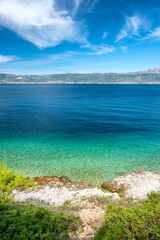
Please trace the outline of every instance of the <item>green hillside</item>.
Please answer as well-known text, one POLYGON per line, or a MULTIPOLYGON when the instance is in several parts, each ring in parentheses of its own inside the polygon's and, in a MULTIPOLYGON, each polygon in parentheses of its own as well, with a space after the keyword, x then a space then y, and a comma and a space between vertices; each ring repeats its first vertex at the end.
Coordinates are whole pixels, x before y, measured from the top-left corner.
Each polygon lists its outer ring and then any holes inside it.
POLYGON ((1 84, 8 83, 107 83, 132 83, 141 84, 146 83, 144 84, 151 83, 160 83, 160 73, 146 73, 139 72, 135 73, 127 73, 123 74, 113 73, 101 73, 81 74, 77 73, 73 74, 74 73, 62 74, 41 75, 22 75, 4 74, 0 74, 0 82, 1 84))

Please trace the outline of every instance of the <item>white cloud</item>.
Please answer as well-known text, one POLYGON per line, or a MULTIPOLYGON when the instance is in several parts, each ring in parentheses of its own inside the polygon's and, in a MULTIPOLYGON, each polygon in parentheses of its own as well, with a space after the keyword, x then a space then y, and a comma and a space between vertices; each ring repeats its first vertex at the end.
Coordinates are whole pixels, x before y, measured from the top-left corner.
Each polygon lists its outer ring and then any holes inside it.
POLYGON ((68 1, 72 2, 73 9, 71 9, 71 12, 74 17, 76 14, 80 14, 83 15, 83 14, 92 12, 92 11, 95 7, 99 0, 71 0, 73 1, 69 0, 62 0, 64 1, 68 1))
POLYGON ((114 42, 117 42, 127 37, 131 37, 130 38, 134 36, 138 37, 141 35, 139 35, 141 31, 145 32, 149 30, 150 26, 150 24, 146 18, 139 15, 135 15, 131 17, 127 16, 126 17, 126 22, 124 26, 120 31, 119 33, 116 37, 116 41, 114 42))
POLYGON ((0 55, 0 63, 4 63, 16 60, 18 58, 15 56, 6 56, 0 55))
POLYGON ((76 15, 78 9, 82 2, 82 0, 74 0, 74 6, 72 14, 75 15, 76 15))
POLYGON ((87 43, 81 47, 86 48, 88 48, 94 51, 88 53, 91 55, 101 55, 111 53, 115 51, 116 50, 115 47, 107 44, 95 45, 88 43, 87 43))
POLYGON ((68 51, 61 53, 57 54, 53 54, 48 56, 48 60, 51 62, 63 61, 73 56, 79 54, 77 52, 73 51, 68 51))
POLYGON ((104 32, 102 38, 102 39, 106 39, 107 35, 108 37, 108 32, 104 32))
POLYGON ((84 2, 86 2, 86 7, 85 7, 87 12, 92 12, 92 11, 98 2, 100 0, 89 0, 84 2))
POLYGON ((156 28, 148 34, 146 35, 148 36, 143 37, 142 40, 154 38, 158 40, 160 40, 160 27, 158 27, 156 28))
MULTIPOLYGON (((80 33, 79 27, 72 17, 67 11, 61 10, 56 9, 57 0, 0 0, 0 25, 9 29, 15 32, 23 38, 31 42, 40 48, 51 47, 49 46, 54 46, 66 40, 71 42, 76 41, 81 41, 79 31, 80 33)), ((78 7, 80 1, 76 0, 75 1, 76 6, 78 7)))

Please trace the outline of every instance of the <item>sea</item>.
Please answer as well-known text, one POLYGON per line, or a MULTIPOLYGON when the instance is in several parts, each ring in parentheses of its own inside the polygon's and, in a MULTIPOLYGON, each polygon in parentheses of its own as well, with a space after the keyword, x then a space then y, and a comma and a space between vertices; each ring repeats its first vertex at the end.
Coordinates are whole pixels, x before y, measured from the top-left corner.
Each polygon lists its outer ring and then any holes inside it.
POLYGON ((141 168, 151 171, 156 171, 160 170, 160 85, 156 85, 102 84, 0 84, 0 162, 7 162, 8 167, 14 168, 15 172, 26 172, 27 176, 44 176, 48 175, 65 176, 69 177, 72 181, 87 181, 98 187, 104 181, 109 181, 122 174, 141 168))

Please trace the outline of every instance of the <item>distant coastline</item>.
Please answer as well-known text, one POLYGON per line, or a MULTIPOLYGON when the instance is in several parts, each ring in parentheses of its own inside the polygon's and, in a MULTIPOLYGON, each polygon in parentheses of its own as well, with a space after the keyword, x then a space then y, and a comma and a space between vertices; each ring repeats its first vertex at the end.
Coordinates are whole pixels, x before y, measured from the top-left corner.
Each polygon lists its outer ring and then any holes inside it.
POLYGON ((0 73, 0 84, 160 84, 160 68, 155 68, 157 69, 151 69, 137 72, 121 73, 73 73, 53 74, 37 75, 33 74, 27 75, 20 74, 16 74, 0 73))
POLYGON ((103 85, 109 84, 107 85, 112 84, 138 84, 136 85, 140 84, 138 85, 143 84, 160 84, 160 80, 159 82, 146 82, 142 83, 140 82, 141 83, 133 82, 105 82, 107 83, 101 82, 75 82, 77 83, 73 82, 62 82, 56 81, 58 82, 54 81, 56 82, 0 82, 0 85, 15 84, 15 85, 20 84, 27 84, 27 85, 31 84, 35 85, 33 84, 58 84, 56 85, 65 84, 76 84, 74 85, 78 84, 76 85, 81 84, 93 84, 91 85, 98 84, 105 84, 103 85))

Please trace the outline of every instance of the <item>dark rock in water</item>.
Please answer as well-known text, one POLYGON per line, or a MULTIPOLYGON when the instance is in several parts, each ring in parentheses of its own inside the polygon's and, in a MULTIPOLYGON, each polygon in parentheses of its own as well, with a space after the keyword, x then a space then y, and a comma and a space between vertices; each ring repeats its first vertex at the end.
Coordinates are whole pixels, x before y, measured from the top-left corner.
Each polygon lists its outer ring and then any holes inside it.
POLYGON ((107 181, 106 181, 102 183, 101 186, 102 188, 108 190, 113 193, 117 192, 117 194, 118 192, 120 196, 122 194, 120 193, 124 190, 120 189, 113 189, 110 185, 111 182, 107 181))
POLYGON ((60 178, 56 176, 43 176, 39 177, 35 177, 35 181, 38 186, 51 185, 51 184, 54 185, 64 185, 68 183, 69 181, 70 183, 70 179, 64 176, 60 177, 60 178))
POLYGON ((63 184, 67 184, 68 182, 72 182, 71 181, 68 177, 64 176, 62 176, 59 178, 63 184))
POLYGON ((103 188, 108 190, 109 186, 110 181, 109 183, 109 181, 106 181, 102 183, 101 186, 103 188))
POLYGON ((38 187, 39 188, 47 185, 52 188, 56 186, 57 187, 61 187, 65 185, 66 188, 70 188, 73 187, 74 189, 81 190, 88 188, 94 188, 94 186, 88 182, 77 182, 71 181, 68 177, 64 176, 59 177, 55 176, 43 176, 39 177, 35 177, 35 182, 38 187))
POLYGON ((137 174, 142 173, 146 171, 145 169, 138 169, 134 172, 137 174))

